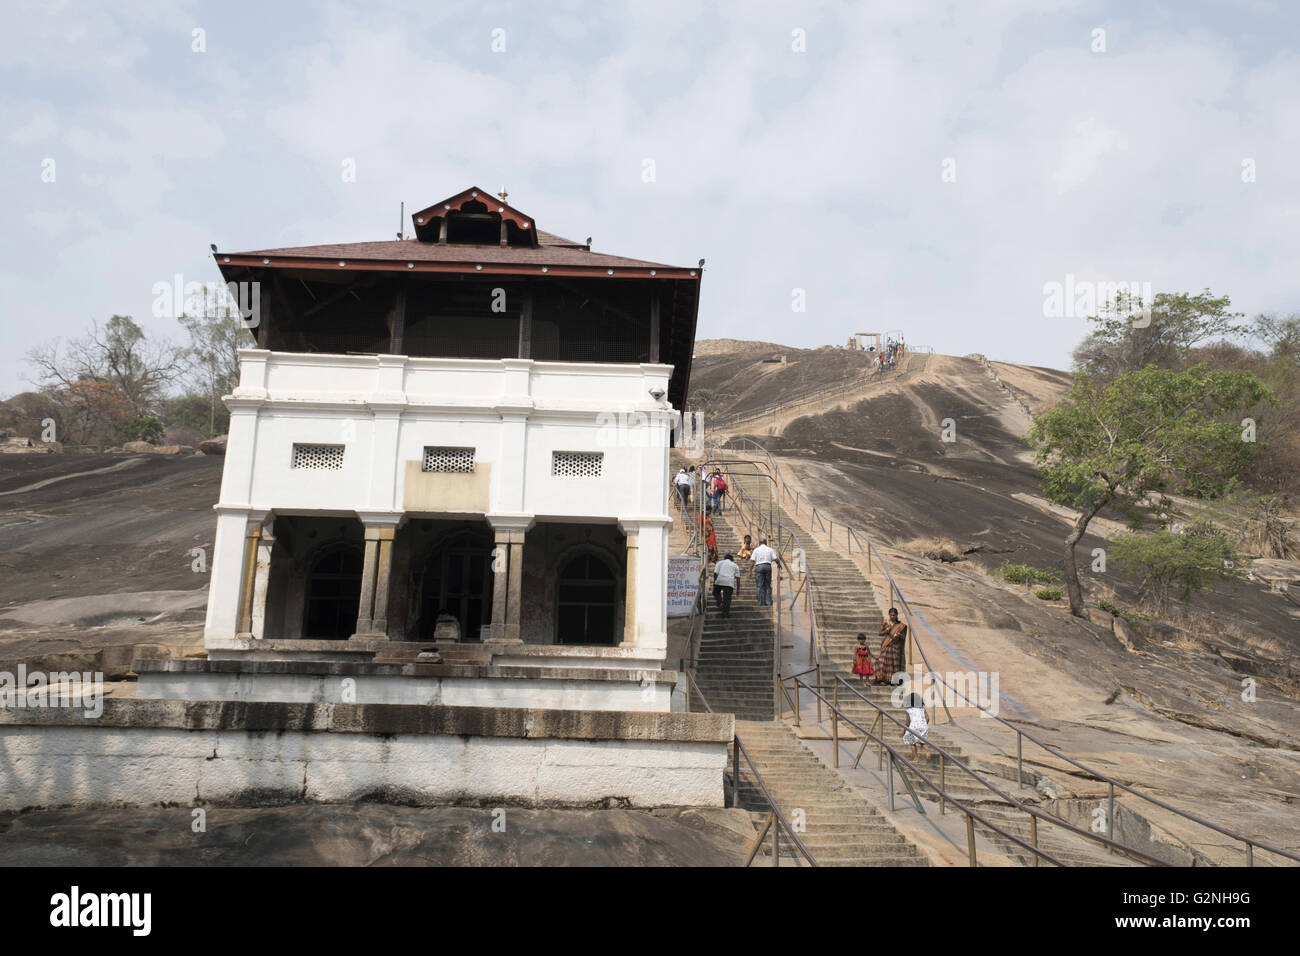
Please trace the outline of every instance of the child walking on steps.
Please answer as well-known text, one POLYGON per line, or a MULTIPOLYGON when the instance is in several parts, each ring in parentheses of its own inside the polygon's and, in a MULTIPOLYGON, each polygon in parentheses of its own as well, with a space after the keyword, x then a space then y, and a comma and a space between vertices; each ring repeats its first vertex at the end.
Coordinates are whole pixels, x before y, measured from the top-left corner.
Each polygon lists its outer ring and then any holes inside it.
POLYGON ((867 637, 865 633, 860 633, 856 636, 858 641, 855 651, 855 662, 852 670, 853 674, 859 675, 861 682, 875 674, 871 661, 870 649, 867 645, 867 637))
POLYGON ((912 693, 908 703, 907 712, 909 719, 909 725, 903 736, 903 743, 911 747, 912 758, 915 762, 918 758, 918 744, 924 749, 925 757, 929 759, 930 753, 927 741, 928 725, 925 710, 919 695, 912 693))

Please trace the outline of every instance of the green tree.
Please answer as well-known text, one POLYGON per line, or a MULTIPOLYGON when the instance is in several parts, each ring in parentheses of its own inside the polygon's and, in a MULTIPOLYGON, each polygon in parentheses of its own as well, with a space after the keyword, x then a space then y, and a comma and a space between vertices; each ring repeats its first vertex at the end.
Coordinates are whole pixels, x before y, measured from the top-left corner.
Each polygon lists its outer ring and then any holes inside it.
POLYGON ((199 315, 180 315, 179 321, 189 335, 189 344, 184 353, 189 377, 197 383, 201 383, 208 404, 208 420, 205 426, 186 422, 210 435, 217 433, 218 418, 229 418, 221 404, 221 398, 233 390, 238 383, 239 371, 238 349, 252 345, 248 330, 237 312, 232 312, 227 308, 205 309, 199 315))
POLYGON ((1135 533, 1126 535, 1113 542, 1110 549, 1115 564, 1138 579, 1141 597, 1147 608, 1158 615, 1163 615, 1176 588, 1180 599, 1185 601, 1195 592, 1210 587, 1215 579, 1237 576, 1239 560, 1225 532, 1208 520, 1193 523, 1181 534, 1162 529, 1150 534, 1135 533))
POLYGON ((145 441, 155 445, 163 438, 164 428, 163 423, 157 419, 137 416, 124 423, 121 432, 125 441, 145 441))
POLYGON ((185 426, 196 430, 208 437, 227 433, 229 424, 229 411, 219 401, 213 406, 212 393, 206 390, 200 391, 192 391, 165 399, 161 406, 161 416, 168 425, 185 426))
MULTIPOLYGON (((1065 541, 1065 580, 1072 615, 1085 616, 1074 547, 1102 508, 1111 508, 1138 526, 1147 497, 1154 492, 1212 496, 1222 491, 1251 461, 1259 445, 1232 414, 1270 398, 1267 388, 1250 373, 1208 370, 1201 364, 1182 371, 1146 367, 1104 384, 1084 372, 1077 375, 1073 388, 1058 405, 1036 417, 1027 439, 1035 451, 1045 497, 1080 513, 1065 541)), ((1149 510, 1166 521, 1172 504, 1163 493, 1149 510)))
POLYGON ((1281 362, 1289 363, 1291 369, 1300 366, 1300 313, 1294 313, 1284 319, 1273 313, 1259 315, 1254 319, 1250 330, 1252 337, 1262 341, 1266 347, 1269 358, 1281 362))
POLYGON ((1186 365, 1195 347, 1214 339, 1243 334, 1247 328, 1238 321, 1244 316, 1230 311, 1231 302, 1228 296, 1214 296, 1208 289, 1200 293, 1160 293, 1155 296, 1148 315, 1145 302, 1122 291, 1092 318, 1095 328, 1074 352, 1075 368, 1104 381, 1153 365, 1164 368, 1176 368, 1186 365))
POLYGON ((96 322, 86 336, 70 340, 62 351, 57 340, 34 349, 28 355, 28 360, 34 367, 44 391, 66 392, 86 383, 99 383, 110 387, 120 393, 133 416, 151 417, 172 383, 182 371, 183 357, 179 348, 163 340, 151 340, 130 316, 114 315, 102 327, 96 322))

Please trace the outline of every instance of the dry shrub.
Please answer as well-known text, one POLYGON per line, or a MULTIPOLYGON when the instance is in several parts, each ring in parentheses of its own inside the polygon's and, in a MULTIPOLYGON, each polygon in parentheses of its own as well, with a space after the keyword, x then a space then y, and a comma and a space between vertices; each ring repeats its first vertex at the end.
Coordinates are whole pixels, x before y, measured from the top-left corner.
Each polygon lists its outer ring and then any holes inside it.
POLYGON ((928 559, 948 563, 952 563, 963 560, 963 551, 952 539, 942 538, 922 537, 894 543, 894 547, 907 553, 919 555, 928 559))

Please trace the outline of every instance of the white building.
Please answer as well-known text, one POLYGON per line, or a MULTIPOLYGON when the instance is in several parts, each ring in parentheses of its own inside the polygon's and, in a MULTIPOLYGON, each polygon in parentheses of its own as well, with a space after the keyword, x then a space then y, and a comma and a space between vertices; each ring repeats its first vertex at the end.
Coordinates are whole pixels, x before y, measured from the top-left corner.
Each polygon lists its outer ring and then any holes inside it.
POLYGON ((224 278, 260 289, 255 347, 241 352, 241 381, 227 401, 232 417, 220 502, 205 638, 210 658, 411 660, 437 636, 444 659, 508 665, 538 662, 659 667, 665 655, 669 450, 687 388, 701 271, 607 255, 538 230, 531 218, 482 190, 470 189, 414 214, 414 239, 216 255, 224 278))
POLYGON ((221 489, 205 631, 207 659, 136 660, 137 697, 110 701, 94 723, 74 708, 0 713, 0 758, 15 770, 0 809, 53 805, 397 800, 404 803, 507 801, 546 805, 719 806, 734 723, 730 714, 683 713, 680 675, 665 667, 669 449, 688 385, 701 271, 593 253, 588 246, 548 234, 501 199, 472 188, 414 214, 414 239, 216 255, 224 278, 257 291, 255 347, 242 352, 221 489))

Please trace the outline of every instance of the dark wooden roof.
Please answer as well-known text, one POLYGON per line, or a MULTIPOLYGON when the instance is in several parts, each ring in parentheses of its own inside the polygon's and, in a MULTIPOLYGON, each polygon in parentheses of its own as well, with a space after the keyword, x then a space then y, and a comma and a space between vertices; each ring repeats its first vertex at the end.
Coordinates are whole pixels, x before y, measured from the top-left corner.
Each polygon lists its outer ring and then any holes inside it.
POLYGON ((214 252, 214 257, 225 281, 272 280, 275 276, 312 282, 345 283, 358 279, 357 273, 481 277, 500 275, 544 281, 566 279, 620 282, 630 279, 653 282, 661 300, 660 355, 663 362, 674 366, 668 397, 673 407, 684 409, 695 335, 702 269, 593 252, 586 245, 538 229, 530 217, 478 189, 469 189, 413 215, 417 238, 273 248, 234 253, 214 252), (436 212, 480 201, 512 223, 516 238, 524 226, 536 244, 438 241, 439 231, 432 223, 436 212))
POLYGON ((540 274, 543 266, 564 274, 607 275, 612 268, 615 276, 648 277, 653 269, 658 277, 697 278, 698 269, 593 252, 582 244, 540 231, 538 246, 503 246, 494 244, 429 242, 411 239, 302 246, 217 254, 218 264, 279 266, 292 268, 353 269, 412 271, 492 272, 525 275, 540 274))

